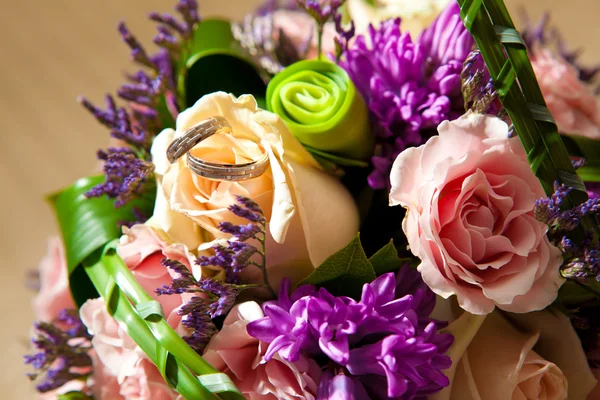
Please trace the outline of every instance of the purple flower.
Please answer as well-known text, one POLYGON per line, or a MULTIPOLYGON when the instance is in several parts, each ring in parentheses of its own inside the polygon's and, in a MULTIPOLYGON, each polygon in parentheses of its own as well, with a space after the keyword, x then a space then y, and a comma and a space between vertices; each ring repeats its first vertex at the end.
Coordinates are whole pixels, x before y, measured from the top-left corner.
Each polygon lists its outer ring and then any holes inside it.
POLYGON ((79 318, 76 310, 62 310, 54 323, 38 322, 34 325, 36 336, 31 340, 37 352, 32 355, 24 356, 25 363, 33 366, 37 371, 28 375, 31 380, 38 380, 36 389, 43 393, 57 388, 72 380, 85 378, 92 372, 92 361, 88 353, 91 348, 91 337, 88 333, 86 328, 79 318))
MULTIPOLYGON (((101 123, 110 129, 111 136, 124 142, 131 149, 110 149, 98 152, 98 157, 105 162, 105 182, 94 188, 87 194, 91 197, 105 196, 117 199, 114 206, 119 207, 139 197, 152 196, 154 192, 153 186, 146 183, 153 181, 153 172, 150 166, 150 148, 153 138, 167 125, 169 120, 177 117, 180 108, 184 106, 180 101, 183 97, 177 90, 176 78, 179 74, 181 49, 189 45, 195 26, 199 21, 196 0, 180 0, 175 7, 180 16, 180 20, 168 14, 150 13, 150 19, 158 24, 158 35, 153 39, 160 49, 156 54, 150 55, 122 21, 117 27, 122 39, 130 47, 132 60, 144 68, 128 78, 131 81, 123 85, 117 90, 118 96, 128 104, 124 107, 117 107, 113 96, 107 96, 105 111, 84 98, 80 98, 80 102, 101 123), (164 119, 163 103, 171 116, 164 119)), ((122 224, 129 225, 131 221, 123 221, 122 224)), ((135 216, 138 222, 144 222, 135 216)))
POLYGON ((324 380, 319 389, 324 398, 331 398, 340 388, 353 386, 360 394, 364 388, 370 393, 378 391, 372 384, 380 378, 384 379, 385 394, 382 398, 395 397, 410 399, 426 395, 440 390, 450 383, 440 370, 450 367, 451 359, 445 355, 453 340, 452 335, 436 333, 443 324, 428 318, 435 304, 435 295, 423 283, 418 272, 405 265, 395 277, 392 273, 383 275, 371 283, 364 285, 362 296, 359 302, 347 297, 335 297, 323 288, 317 290, 311 286, 300 287, 293 295, 289 296, 289 280, 283 281, 279 300, 262 305, 266 316, 247 325, 249 335, 269 344, 264 359, 269 360, 276 354, 290 362, 298 360, 301 353, 311 356, 325 356, 330 360, 324 380))
POLYGON ((364 387, 358 378, 346 375, 343 373, 335 374, 330 370, 326 370, 320 379, 319 384, 317 398, 320 400, 369 400, 371 399, 364 387))
POLYGON ((421 145, 433 133, 438 124, 444 120, 457 118, 464 111, 461 90, 461 75, 463 63, 474 46, 474 41, 462 23, 458 3, 453 3, 441 14, 431 27, 424 31, 418 42, 413 42, 409 33, 401 33, 400 19, 384 21, 379 28, 369 27, 369 36, 359 36, 343 57, 340 64, 348 73, 369 106, 377 142, 376 154, 373 159, 374 169, 368 180, 370 186, 376 189, 383 189, 389 186, 389 172, 393 161, 399 153, 408 147, 421 145))

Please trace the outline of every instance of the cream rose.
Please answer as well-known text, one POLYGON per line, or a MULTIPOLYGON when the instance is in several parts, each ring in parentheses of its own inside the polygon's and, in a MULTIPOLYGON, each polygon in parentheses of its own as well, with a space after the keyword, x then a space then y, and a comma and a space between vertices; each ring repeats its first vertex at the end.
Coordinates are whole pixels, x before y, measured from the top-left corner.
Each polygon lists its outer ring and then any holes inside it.
POLYGON ((357 33, 362 34, 367 32, 369 24, 377 26, 379 22, 390 18, 401 17, 403 30, 407 30, 415 37, 434 21, 434 20, 450 2, 450 0, 375 0, 373 3, 365 0, 348 0, 346 4, 349 16, 352 18, 356 25, 357 33))
MULTIPOLYGON (((595 382, 579 340, 568 318, 561 314, 554 314, 548 311, 542 311, 526 314, 507 314, 496 311, 486 316, 477 316, 465 312, 446 329, 455 336, 455 341, 448 353, 453 362, 452 368, 444 372, 450 379, 451 385, 443 391, 431 397, 430 400, 533 400, 586 399, 594 386, 595 382)), ((447 313, 439 314, 433 313, 436 318, 453 319, 447 313)), ((450 302, 440 299, 440 304, 450 304, 450 302)), ((454 315, 461 314, 454 306, 454 315)))
POLYGON ((328 175, 290 132, 278 115, 259 109, 253 96, 237 97, 221 92, 204 96, 193 106, 179 115, 176 130, 166 129, 156 139, 151 149, 158 179, 158 196, 154 214, 148 223, 165 231, 173 241, 186 244, 190 248, 198 248, 202 243, 224 236, 217 228, 220 222, 240 222, 227 208, 234 203, 236 194, 250 198, 261 206, 268 221, 267 256, 271 282, 277 284, 284 275, 296 282, 308 275, 330 255, 348 243, 358 230, 358 212, 355 204, 348 192, 338 180, 328 175), (213 116, 223 116, 233 128, 233 133, 219 133, 203 141, 192 150, 193 155, 204 160, 219 163, 239 163, 259 158, 264 150, 268 153, 270 166, 266 173, 254 179, 236 182, 220 182, 198 176, 189 170, 184 157, 171 165, 166 158, 166 150, 170 143, 200 121, 213 116))

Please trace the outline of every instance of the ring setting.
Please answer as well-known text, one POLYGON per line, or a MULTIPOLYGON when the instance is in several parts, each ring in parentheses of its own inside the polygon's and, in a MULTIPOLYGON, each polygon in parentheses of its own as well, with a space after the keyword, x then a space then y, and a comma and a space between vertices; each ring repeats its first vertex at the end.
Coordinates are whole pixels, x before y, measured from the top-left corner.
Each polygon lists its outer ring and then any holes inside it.
POLYGON ((269 158, 267 152, 263 150, 263 154, 259 159, 244 163, 234 164, 208 162, 192 155, 191 150, 202 141, 218 133, 232 133, 233 129, 226 119, 219 116, 215 116, 201 121, 189 129, 180 137, 174 140, 167 149, 167 157, 170 163, 174 163, 180 158, 187 154, 187 163, 190 170, 197 175, 213 180, 230 181, 238 181, 251 179, 260 176, 268 169, 269 163, 269 158))

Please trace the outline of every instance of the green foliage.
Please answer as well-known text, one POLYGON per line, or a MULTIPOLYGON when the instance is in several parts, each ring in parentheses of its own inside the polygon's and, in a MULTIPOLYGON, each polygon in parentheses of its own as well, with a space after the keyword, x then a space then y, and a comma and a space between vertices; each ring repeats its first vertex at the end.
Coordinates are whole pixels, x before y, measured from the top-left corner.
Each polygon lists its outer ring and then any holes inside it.
POLYGON ((58 396, 57 400, 95 400, 91 397, 81 392, 68 392, 68 393, 61 395, 58 396))
POLYGON ((223 91, 238 96, 245 94, 253 94, 260 106, 264 107, 266 85, 259 69, 239 48, 231 31, 231 25, 229 21, 218 19, 207 19, 199 23, 195 31, 191 48, 185 58, 185 66, 187 71, 179 77, 180 88, 185 94, 186 106, 191 106, 204 95, 219 91, 223 91))
POLYGON ((187 399, 218 399, 214 393, 218 393, 218 398, 230 400, 243 400, 243 397, 226 375, 222 374, 200 357, 169 325, 164 316, 159 303, 153 300, 141 287, 127 267, 116 253, 116 241, 113 241, 84 260, 85 271, 89 276, 98 291, 105 300, 108 313, 114 318, 157 367, 166 382, 187 399), (211 390, 207 389, 201 382, 206 381, 211 390))
POLYGON ((388 244, 375 253, 369 260, 374 269, 377 276, 390 272, 394 272, 400 269, 400 267, 406 263, 410 263, 413 259, 407 258, 400 258, 392 239, 388 244))
POLYGON ((114 208, 114 201, 105 197, 97 198, 88 198, 84 195, 93 187, 103 182, 104 176, 95 176, 80 179, 69 187, 48 197, 49 202, 54 210, 62 236, 65 248, 71 289, 76 304, 81 305, 89 298, 98 297, 86 274, 81 270, 80 266, 84 260, 107 243, 121 235, 120 221, 130 220, 132 216, 132 208, 135 206, 148 215, 152 212, 154 205, 154 198, 135 201, 120 208, 114 208))
POLYGON ((302 281, 299 285, 308 284, 324 287, 333 294, 337 296, 347 296, 356 299, 360 298, 364 284, 372 282, 377 276, 389 272, 396 272, 408 259, 400 259, 392 241, 391 241, 371 257, 367 258, 360 240, 360 235, 358 235, 345 247, 325 260, 314 272, 302 281))

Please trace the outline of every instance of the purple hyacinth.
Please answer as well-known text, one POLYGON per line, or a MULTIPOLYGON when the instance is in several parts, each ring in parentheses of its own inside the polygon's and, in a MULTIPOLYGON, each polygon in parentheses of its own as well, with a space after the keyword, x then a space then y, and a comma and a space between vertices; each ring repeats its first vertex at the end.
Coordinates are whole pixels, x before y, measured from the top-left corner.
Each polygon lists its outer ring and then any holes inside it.
POLYGON ((31 340, 37 352, 33 355, 28 355, 24 357, 26 364, 32 365, 36 372, 28 375, 31 380, 37 380, 36 389, 43 393, 56 389, 68 382, 77 379, 84 379, 92 373, 92 361, 88 353, 91 348, 91 337, 88 333, 86 328, 79 318, 76 310, 62 310, 54 323, 38 322, 34 324, 36 336, 31 340))
POLYGON ((463 63, 473 48, 474 41, 462 23, 458 4, 453 2, 421 36, 417 42, 413 42, 410 34, 401 32, 400 19, 392 19, 382 22, 379 28, 369 27, 369 36, 359 36, 342 58, 340 64, 348 73, 367 103, 370 110, 373 127, 377 140, 376 153, 372 160, 374 169, 368 179, 370 186, 376 189, 383 189, 389 186, 389 174, 393 161, 399 153, 408 147, 421 145, 433 134, 438 124, 447 119, 455 119, 463 113, 463 101, 461 93, 461 74, 463 63))
POLYGON ((247 330, 250 335, 269 344, 265 356, 266 361, 276 354, 290 362, 298 360, 301 353, 314 357, 326 356, 329 360, 326 373, 319 390, 325 398, 330 398, 340 386, 354 388, 359 394, 364 389, 371 396, 365 398, 395 398, 408 399, 419 398, 440 390, 450 383, 441 371, 450 367, 451 361, 445 354, 453 340, 452 335, 436 333, 443 324, 428 317, 435 304, 435 296, 422 281, 418 272, 405 265, 395 277, 393 273, 385 274, 369 284, 365 284, 360 302, 346 297, 335 297, 323 288, 318 290, 311 286, 302 286, 290 297, 290 280, 283 281, 278 301, 264 303, 263 308, 265 317, 249 324, 247 330), (377 386, 384 389, 381 394, 377 386))

